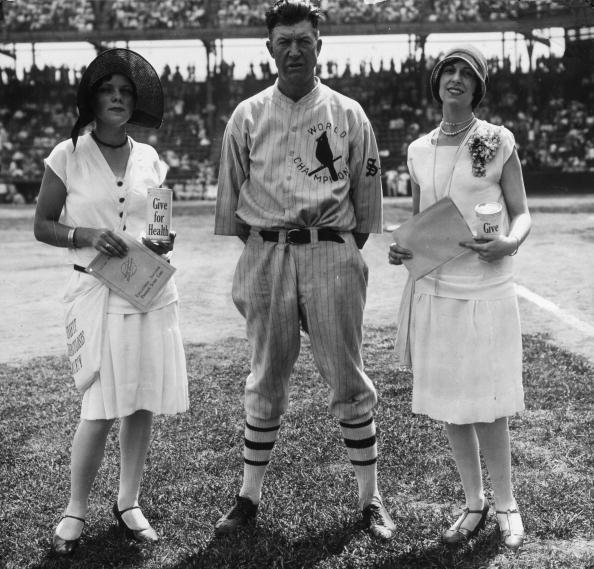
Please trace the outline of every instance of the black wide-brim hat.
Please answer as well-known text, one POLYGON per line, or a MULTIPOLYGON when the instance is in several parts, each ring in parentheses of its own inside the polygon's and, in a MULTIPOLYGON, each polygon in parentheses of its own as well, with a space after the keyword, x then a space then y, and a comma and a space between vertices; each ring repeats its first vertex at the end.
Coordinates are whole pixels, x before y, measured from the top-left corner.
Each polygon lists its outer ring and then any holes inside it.
POLYGON ((151 64, 139 54, 131 50, 122 48, 112 48, 101 52, 88 66, 82 76, 78 87, 77 96, 78 119, 72 130, 71 136, 75 144, 80 130, 94 120, 94 112, 92 106, 93 87, 104 77, 114 74, 120 74, 126 76, 134 85, 136 93, 136 105, 128 123, 144 127, 157 129, 162 125, 164 110, 164 98, 163 89, 158 74, 151 64))
POLYGON ((441 74, 446 63, 456 60, 463 60, 470 66, 477 78, 478 85, 473 97, 472 104, 473 109, 477 107, 484 97, 486 93, 486 86, 488 82, 488 66, 486 58, 480 50, 473 45, 465 44, 450 49, 435 65, 431 73, 430 82, 431 90, 433 97, 439 104, 443 103, 439 94, 439 82, 441 74))

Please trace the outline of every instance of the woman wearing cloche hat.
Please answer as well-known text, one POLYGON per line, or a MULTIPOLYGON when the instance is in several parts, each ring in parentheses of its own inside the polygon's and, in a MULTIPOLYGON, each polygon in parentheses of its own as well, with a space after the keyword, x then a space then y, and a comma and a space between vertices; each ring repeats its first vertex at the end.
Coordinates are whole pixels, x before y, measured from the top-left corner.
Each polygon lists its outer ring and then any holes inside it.
MULTIPOLYGON (((145 227, 147 188, 161 186, 168 169, 151 146, 137 142, 126 134, 127 123, 159 129, 163 115, 163 91, 156 71, 142 56, 130 50, 117 48, 103 51, 89 64, 80 81, 77 96, 78 118, 69 139, 58 144, 47 157, 35 217, 34 231, 37 239, 53 246, 67 248, 66 260, 73 269, 65 293, 68 351, 76 386, 82 393, 81 417, 72 445, 70 499, 53 535, 53 550, 60 555, 71 554, 78 544, 84 527, 90 490, 102 460, 107 436, 115 418, 121 419, 119 436, 121 461, 119 491, 112 508, 115 518, 128 537, 141 542, 154 542, 159 538, 141 511, 138 503, 140 483, 150 439, 153 415, 183 412, 188 409, 188 391, 184 351, 178 323, 178 293, 173 279, 169 279, 146 310, 141 310, 86 272, 85 268, 99 252, 108 257, 124 257, 129 249, 122 233, 139 240, 145 227)), ((143 238, 144 244, 159 255, 168 256, 173 248, 173 236, 159 244, 143 238)))
MULTIPOLYGON (((463 543, 475 535, 485 523, 490 506, 484 494, 481 474, 480 451, 484 457, 491 480, 502 544, 515 551, 523 544, 524 529, 512 487, 508 417, 524 410, 521 333, 517 301, 513 279, 513 257, 529 233, 531 223, 519 160, 512 133, 505 128, 478 119, 473 112, 485 96, 488 82, 488 66, 484 56, 474 45, 463 45, 452 48, 437 62, 430 76, 431 93, 442 109, 442 119, 437 128, 413 142, 407 151, 413 198, 413 215, 423 211, 444 197, 452 200, 477 238, 460 243, 462 253, 415 281, 409 276, 400 307, 397 346, 401 363, 411 365, 413 374, 413 412, 443 421, 461 479, 466 501, 462 514, 441 536, 448 545, 463 543), (480 223, 475 207, 486 203, 499 218, 490 223, 480 223)), ((389 262, 398 266, 423 254, 413 243, 406 248, 394 242, 390 247, 389 262)))

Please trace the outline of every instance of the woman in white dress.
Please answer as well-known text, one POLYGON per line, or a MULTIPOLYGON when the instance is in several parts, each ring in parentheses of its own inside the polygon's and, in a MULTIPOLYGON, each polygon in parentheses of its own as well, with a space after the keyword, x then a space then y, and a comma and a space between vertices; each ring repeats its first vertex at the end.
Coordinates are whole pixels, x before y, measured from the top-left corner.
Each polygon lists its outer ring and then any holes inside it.
MULTIPOLYGON (((159 77, 151 65, 139 55, 127 49, 109 49, 92 61, 82 76, 77 95, 78 119, 69 139, 58 144, 47 157, 35 217, 34 232, 37 239, 54 246, 67 248, 68 263, 74 268, 66 286, 65 301, 67 305, 93 297, 105 299, 84 304, 82 310, 94 314, 91 320, 104 324, 96 342, 85 336, 91 362, 95 355, 96 368, 91 368, 86 381, 76 385, 82 393, 81 419, 72 443, 70 500, 53 536, 53 549, 59 555, 69 555, 79 543, 85 521, 90 491, 103 457, 107 435, 116 418, 121 419, 119 437, 121 462, 119 492, 112 509, 116 520, 127 536, 138 541, 153 542, 159 538, 140 509, 138 501, 140 484, 150 440, 153 415, 179 413, 188 409, 188 392, 185 357, 178 321, 178 293, 173 279, 169 280, 146 311, 142 311, 83 270, 99 252, 111 256, 124 256, 128 248, 118 231, 140 240, 145 227, 147 188, 161 186, 168 168, 151 146, 136 142, 126 134, 127 123, 159 129, 163 115, 163 93, 159 77), (93 130, 82 134, 89 124, 93 130)), ((143 239, 144 244, 160 255, 168 256, 173 248, 173 234, 163 244, 143 239)), ((75 379, 80 370, 72 366, 75 379)))
MULTIPOLYGON (((463 243, 468 251, 408 286, 401 305, 397 346, 407 346, 414 379, 412 411, 444 422, 465 493, 466 505, 461 516, 441 536, 447 545, 464 542, 477 533, 485 522, 490 508, 483 491, 479 451, 483 454, 493 487, 497 517, 503 544, 514 551, 523 543, 524 529, 512 487, 508 417, 524 410, 521 333, 517 300, 513 280, 513 256, 527 236, 531 225, 520 163, 512 133, 505 128, 477 119, 473 112, 486 93, 487 63, 482 53, 472 45, 452 48, 434 67, 431 77, 431 93, 442 106, 442 121, 436 129, 413 142, 408 149, 408 164, 411 177, 414 215, 448 195, 455 203, 473 232, 477 232, 478 222, 474 209, 478 203, 494 202, 502 205, 501 233, 494 238, 463 243)), ((394 243, 390 246, 389 263, 399 265, 416 253, 394 243)))

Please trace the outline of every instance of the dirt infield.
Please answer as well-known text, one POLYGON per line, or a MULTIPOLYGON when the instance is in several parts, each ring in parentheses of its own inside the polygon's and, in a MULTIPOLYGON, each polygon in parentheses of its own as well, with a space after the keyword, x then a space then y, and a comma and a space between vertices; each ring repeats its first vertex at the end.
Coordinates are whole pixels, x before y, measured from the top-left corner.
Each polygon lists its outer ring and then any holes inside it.
MULTIPOLYGON (((556 343, 594 361, 594 336, 591 332, 594 320, 594 196, 574 196, 529 198, 529 204, 534 217, 532 234, 516 256, 517 283, 546 300, 543 307, 524 299, 519 300, 524 332, 548 334, 556 343), (551 312, 549 302, 559 310, 551 312)), ((33 206, 0 206, 0 255, 3 267, 0 283, 0 335, 1 343, 0 362, 17 363, 32 356, 64 354, 61 298, 64 282, 71 268, 65 264, 61 251, 35 241, 32 234, 33 206)), ((192 343, 211 342, 230 336, 244 337, 244 323, 231 301, 230 292, 233 269, 243 246, 238 239, 213 236, 213 203, 175 202, 174 223, 178 236, 173 264, 178 268, 176 279, 181 299, 181 325, 185 340, 192 343)), ((370 279, 365 321, 370 326, 395 325, 400 294, 405 280, 405 269, 387 265, 387 251, 392 236, 387 232, 371 236, 363 254, 370 268, 370 279)), ((386 199, 384 214, 386 226, 398 224, 409 216, 410 200, 406 198, 386 199)))

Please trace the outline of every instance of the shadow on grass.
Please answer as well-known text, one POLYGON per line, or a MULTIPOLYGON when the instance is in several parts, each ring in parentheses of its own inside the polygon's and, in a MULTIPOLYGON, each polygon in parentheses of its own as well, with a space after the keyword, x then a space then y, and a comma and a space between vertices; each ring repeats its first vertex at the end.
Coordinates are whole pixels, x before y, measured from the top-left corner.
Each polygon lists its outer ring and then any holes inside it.
POLYGON ((243 531, 233 536, 214 536, 203 549, 180 560, 170 569, 199 568, 227 568, 257 569, 279 567, 286 569, 301 567, 312 567, 328 558, 343 554, 352 540, 357 536, 361 528, 359 522, 346 525, 295 540, 290 540, 282 533, 261 525, 243 531))
POLYGON ((498 529, 494 527, 488 530, 481 531, 478 536, 467 543, 457 547, 446 546, 439 541, 437 535, 435 542, 427 546, 397 553, 373 565, 373 569, 448 569, 452 568, 461 569, 475 569, 481 567, 491 567, 490 563, 500 550, 498 529))
POLYGON ((400 552, 395 545, 370 538, 369 545, 362 547, 361 536, 363 529, 360 522, 348 525, 292 541, 283 534, 260 527, 242 532, 236 536, 220 537, 215 536, 203 549, 178 561, 171 569, 221 569, 225 568, 260 569, 303 569, 312 567, 345 566, 341 564, 335 565, 339 558, 350 560, 346 566, 350 568, 399 569, 423 569, 442 568, 473 569, 487 566, 500 551, 497 528, 483 531, 474 539, 459 548, 446 547, 437 541, 425 547, 400 552), (370 551, 377 550, 378 558, 370 563, 370 551))
POLYGON ((51 550, 51 546, 48 542, 45 557, 36 564, 29 567, 33 569, 54 569, 91 566, 96 567, 111 567, 116 566, 113 559, 117 559, 117 567, 125 567, 138 566, 146 556, 146 552, 150 550, 151 546, 144 544, 140 545, 123 537, 121 530, 114 525, 104 531, 88 536, 84 534, 78 547, 71 556, 63 557, 56 554, 51 550))

